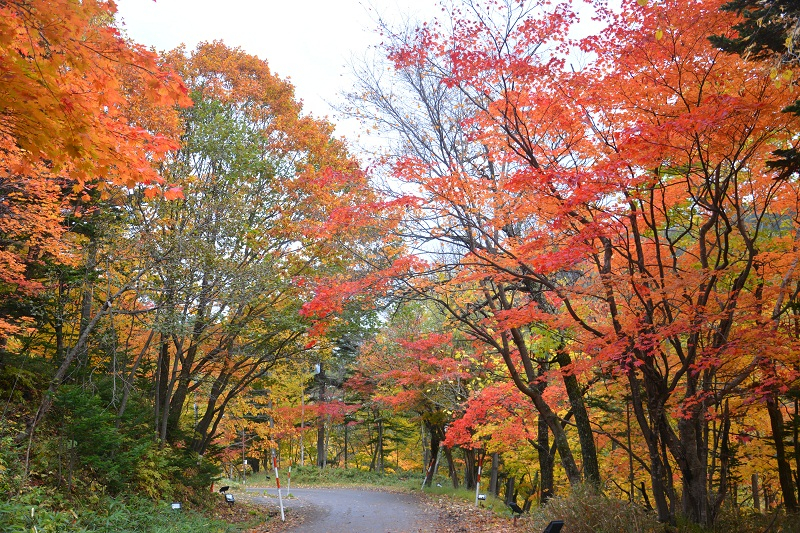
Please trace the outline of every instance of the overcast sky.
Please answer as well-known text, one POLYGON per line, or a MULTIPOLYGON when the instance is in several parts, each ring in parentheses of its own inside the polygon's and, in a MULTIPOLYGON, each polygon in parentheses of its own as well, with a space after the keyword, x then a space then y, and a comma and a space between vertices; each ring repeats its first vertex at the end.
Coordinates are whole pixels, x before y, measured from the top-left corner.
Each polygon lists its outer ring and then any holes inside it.
MULTIPOLYGON (((327 116, 336 124, 335 112, 329 104, 340 100, 339 94, 351 84, 347 64, 352 57, 362 57, 369 46, 380 41, 376 28, 377 13, 392 20, 401 20, 402 15, 426 20, 438 12, 436 0, 156 0, 117 0, 118 15, 132 40, 160 50, 170 50, 183 43, 191 50, 201 41, 221 40, 230 46, 237 46, 269 63, 271 70, 282 78, 290 78, 296 89, 296 96, 304 102, 304 110, 318 117, 327 116)), ((355 125, 342 123, 337 129, 337 135, 356 136, 355 125)))

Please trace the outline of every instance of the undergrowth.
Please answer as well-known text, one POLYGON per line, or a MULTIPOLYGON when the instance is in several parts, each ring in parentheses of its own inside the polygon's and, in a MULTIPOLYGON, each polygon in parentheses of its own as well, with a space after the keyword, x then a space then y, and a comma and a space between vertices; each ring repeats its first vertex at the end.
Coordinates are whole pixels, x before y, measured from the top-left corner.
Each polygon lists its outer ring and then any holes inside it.
POLYGON ((209 518, 190 509, 173 510, 169 503, 152 501, 142 498, 129 498, 125 499, 101 496, 91 507, 79 502, 67 500, 57 493, 37 488, 23 494, 11 501, 0 501, 0 531, 7 533, 59 533, 63 532, 78 533, 86 532, 99 533, 230 533, 241 531, 238 527, 219 520, 209 518))
POLYGON ((668 525, 658 522, 654 513, 636 504, 607 497, 587 487, 577 487, 567 495, 554 497, 543 506, 534 508, 529 516, 521 521, 524 526, 524 530, 530 533, 540 533, 551 520, 563 520, 565 524, 562 533, 761 533, 765 532, 778 533, 800 533, 800 520, 795 516, 788 516, 780 510, 776 510, 769 514, 739 511, 724 507, 713 527, 707 529, 678 518, 676 526, 668 525))
MULTIPOLYGON (((389 472, 383 473, 366 471, 355 468, 330 468, 320 469, 315 466, 294 466, 291 472, 291 486, 369 486, 410 490, 421 490, 422 475, 414 472, 389 472)), ((246 485, 259 486, 275 486, 273 472, 263 470, 248 477, 246 481, 246 485)), ((286 488, 289 481, 289 474, 288 469, 281 469, 280 474, 281 487, 286 488)), ((226 479, 217 484, 231 484, 226 479)))

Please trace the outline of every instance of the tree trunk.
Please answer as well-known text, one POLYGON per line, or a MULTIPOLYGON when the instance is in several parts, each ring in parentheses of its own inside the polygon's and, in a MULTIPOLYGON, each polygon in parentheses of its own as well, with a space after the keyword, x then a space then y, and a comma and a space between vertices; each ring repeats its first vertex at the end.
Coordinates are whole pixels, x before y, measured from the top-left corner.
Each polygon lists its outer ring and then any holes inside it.
POLYGON ((220 375, 215 378, 211 385, 206 403, 203 416, 196 424, 194 430, 194 439, 192 445, 192 449, 199 454, 204 454, 211 440, 228 399, 223 399, 223 405, 218 407, 218 403, 227 384, 227 379, 225 375, 220 375))
POLYGON ((775 446, 779 481, 782 493, 783 499, 787 512, 794 513, 798 513, 798 504, 795 492, 790 463, 787 458, 784 442, 784 422, 776 394, 772 394, 766 401, 767 410, 769 415, 773 439, 775 446))
POLYGON ((504 500, 507 506, 515 500, 514 496, 515 480, 515 476, 508 476, 505 486, 505 498, 504 500))
POLYGON ((499 453, 496 452, 491 454, 491 468, 489 486, 489 492, 496 496, 498 493, 498 484, 499 462, 499 453))
POLYGON ((119 428, 121 421, 126 409, 137 371, 142 360, 149 349, 155 332, 151 330, 146 341, 131 366, 130 370, 127 374, 123 372, 125 378, 123 381, 123 392, 119 407, 117 411, 117 418, 116 427, 119 428))
POLYGON ((795 466, 795 483, 798 490, 798 498, 800 498, 800 398, 795 398, 794 403, 794 414, 792 423, 793 433, 793 442, 795 466))
MULTIPOLYGON (((715 441, 719 443, 719 477, 717 493, 711 505, 712 523, 716 523, 718 517, 724 501, 729 491, 729 470, 732 457, 729 438, 730 428, 730 421, 729 403, 727 399, 724 405, 722 423, 715 441)), ((713 483, 709 482, 710 487, 713 487, 713 483)), ((714 469, 712 461, 712 474, 714 469)), ((733 505, 735 506, 735 494, 733 505)))
MULTIPOLYGON (((650 478, 657 516, 659 522, 674 523, 674 515, 668 501, 671 479, 662 458, 660 425, 664 422, 664 408, 663 401, 656 391, 652 390, 654 387, 652 383, 647 383, 651 390, 647 390, 647 414, 644 408, 644 400, 642 396, 641 385, 633 369, 629 369, 628 376, 631 394, 631 406, 638 425, 647 447, 650 464, 650 478)), ((643 491, 643 498, 647 493, 643 491)))
POLYGON ((161 443, 166 442, 166 422, 169 412, 169 401, 170 389, 169 382, 171 359, 169 353, 169 344, 166 336, 162 335, 159 354, 158 368, 157 394, 158 402, 156 409, 156 424, 158 439, 161 443))
POLYGON ((474 489, 477 483, 476 472, 477 466, 475 450, 473 449, 462 449, 465 462, 464 475, 464 484, 466 489, 474 489))
MULTIPOLYGON (((325 415, 320 411, 317 422, 317 458, 316 463, 318 468, 324 468, 326 464, 327 452, 325 448, 325 415)), ((319 365, 319 372, 316 377, 318 384, 318 404, 321 408, 325 401, 325 371, 321 362, 319 365)))
POLYGON ((555 458, 552 452, 549 440, 549 429, 545 420, 540 416, 538 422, 537 447, 539 462, 539 467, 541 480, 540 491, 540 504, 543 505, 554 495, 554 472, 555 458))
MULTIPOLYGON (((428 440, 429 431, 428 433, 425 422, 423 420, 420 425, 421 450, 422 454, 422 463, 424 468, 431 463, 430 452, 430 443, 428 440)), ((427 469, 425 472, 427 476, 427 469)))
POLYGON ((439 453, 441 442, 444 438, 444 427, 426 422, 425 421, 425 426, 428 430, 430 437, 430 448, 428 453, 425 454, 429 457, 427 464, 426 476, 422 487, 432 486, 432 481, 435 474, 435 466, 439 453))
POLYGON ((759 512, 761 511, 759 486, 758 474, 754 472, 751 476, 751 486, 753 502, 753 506, 755 510, 759 512))
POLYGON ((445 446, 444 448, 444 452, 448 465, 448 472, 454 489, 459 489, 459 480, 456 468, 453 459, 452 450, 453 449, 445 446))
MULTIPOLYGON (((583 398, 583 392, 573 371, 562 372, 562 376, 573 413, 578 434, 582 460, 584 481, 596 488, 600 488, 600 474, 595 443, 588 413, 583 398)), ((569 369, 572 363, 571 359, 563 343, 556 351, 556 358, 559 365, 562 369, 569 369)))
POLYGON ((702 438, 697 427, 699 422, 696 415, 688 419, 682 419, 678 420, 679 440, 679 447, 682 453, 672 453, 677 457, 683 483, 682 498, 682 506, 684 515, 690 520, 703 526, 709 526, 711 522, 711 515, 709 511, 709 504, 706 469, 701 456, 704 452, 702 438))
MULTIPOLYGON (((94 291, 94 271, 97 265, 98 242, 92 238, 86 248, 87 253, 85 269, 86 273, 84 280, 84 285, 81 304, 80 327, 80 331, 86 329, 91 321, 91 314, 94 291)), ((77 357, 79 366, 88 364, 88 348, 84 345, 77 357)))
POLYGON ((506 334, 502 336, 503 343, 500 353, 511 375, 512 380, 519 390, 531 399, 541 418, 545 420, 549 429, 553 433, 555 443, 563 468, 571 486, 579 485, 582 481, 582 475, 576 463, 566 434, 558 416, 547 403, 542 396, 543 385, 532 385, 538 378, 528 351, 525 337, 518 328, 511 328, 508 332, 523 361, 524 373, 527 379, 523 380, 512 357, 512 351, 506 334))
POLYGON ((63 305, 65 282, 59 279, 58 288, 58 295, 59 309, 52 322, 55 338, 55 356, 54 360, 58 365, 62 362, 65 352, 64 327, 64 312, 63 305))
POLYGON ((345 419, 344 428, 344 447, 343 460, 343 464, 345 471, 348 467, 348 444, 349 446, 348 437, 348 424, 345 419))
POLYGON ((377 439, 370 467, 370 471, 383 472, 383 463, 384 445, 383 441, 384 439, 384 427, 382 418, 378 418, 377 423, 377 439))

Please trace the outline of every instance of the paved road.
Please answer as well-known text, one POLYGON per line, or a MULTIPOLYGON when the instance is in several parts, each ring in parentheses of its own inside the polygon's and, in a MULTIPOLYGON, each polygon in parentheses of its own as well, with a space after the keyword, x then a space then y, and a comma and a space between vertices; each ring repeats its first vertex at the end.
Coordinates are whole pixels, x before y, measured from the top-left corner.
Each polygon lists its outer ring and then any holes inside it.
MULTIPOLYGON (((364 490, 331 488, 327 489, 317 488, 311 489, 291 488, 292 498, 284 498, 285 508, 297 510, 306 517, 303 523, 295 528, 287 530, 296 533, 415 533, 432 531, 429 524, 436 518, 426 513, 419 501, 413 495, 364 490)), ((272 504, 276 503, 277 497, 276 488, 266 489, 272 504)), ((264 488, 247 488, 248 492, 264 493, 264 488)))

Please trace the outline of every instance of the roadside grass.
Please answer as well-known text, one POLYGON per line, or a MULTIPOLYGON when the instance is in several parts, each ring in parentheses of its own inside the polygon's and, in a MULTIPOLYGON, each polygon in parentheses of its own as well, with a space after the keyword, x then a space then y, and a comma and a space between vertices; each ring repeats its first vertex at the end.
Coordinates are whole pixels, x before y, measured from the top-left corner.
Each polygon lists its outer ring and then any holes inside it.
POLYGON ((588 487, 579 486, 566 495, 553 497, 546 505, 533 507, 529 516, 524 518, 525 530, 531 532, 541 532, 551 520, 564 520, 566 529, 571 533, 626 533, 665 532, 664 525, 657 522, 653 513, 638 505, 608 497, 588 487))
MULTIPOLYGON (((475 505, 476 493, 474 489, 467 489, 461 488, 457 489, 453 489, 452 485, 447 478, 447 484, 443 483, 439 486, 435 485, 425 489, 425 493, 434 496, 442 496, 466 503, 475 505)), ((509 508, 502 499, 482 489, 479 493, 485 495, 485 500, 478 500, 478 507, 492 511, 501 516, 511 517, 511 513, 509 508)))
POLYGON ((524 531, 531 533, 540 533, 551 520, 561 520, 565 522, 564 532, 577 533, 760 533, 769 531, 787 533, 800 533, 800 520, 778 509, 764 514, 746 510, 736 510, 730 507, 723 507, 715 525, 708 530, 678 517, 676 526, 672 526, 657 522, 655 513, 635 504, 611 498, 586 487, 576 487, 569 494, 555 497, 543 506, 533 508, 530 515, 526 515, 520 524, 524 531))
MULTIPOLYGON (((291 471, 291 483, 289 479, 289 469, 280 470, 280 484, 283 489, 290 487, 358 486, 366 488, 377 487, 408 491, 421 490, 422 475, 414 472, 371 472, 354 468, 330 468, 320 469, 315 466, 294 466, 291 471)), ((247 477, 245 485, 252 487, 266 487, 273 488, 277 485, 272 471, 262 471, 247 477)), ((242 485, 240 480, 224 479, 217 481, 217 485, 228 485, 239 490, 242 485)))
POLYGON ((222 519, 208 516, 185 506, 180 510, 173 510, 169 502, 154 502, 141 498, 131 498, 123 499, 94 494, 89 500, 71 501, 48 491, 35 489, 11 501, 0 501, 0 531, 7 533, 29 533, 35 531, 41 533, 62 532, 89 533, 194 533, 200 531, 210 533, 232 533, 241 531, 257 523, 263 523, 263 517, 254 517, 245 523, 232 524, 222 519))

